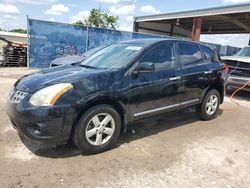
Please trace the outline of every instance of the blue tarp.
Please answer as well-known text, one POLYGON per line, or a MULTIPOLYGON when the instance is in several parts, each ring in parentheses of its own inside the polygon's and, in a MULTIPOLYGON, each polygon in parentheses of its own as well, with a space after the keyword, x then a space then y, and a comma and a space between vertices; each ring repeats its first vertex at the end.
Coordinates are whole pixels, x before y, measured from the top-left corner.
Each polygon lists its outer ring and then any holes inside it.
POLYGON ((89 27, 88 34, 88 49, 91 49, 98 46, 106 45, 121 41, 131 39, 131 34, 132 33, 128 32, 113 30, 103 29, 99 28, 89 27))
POLYGON ((29 31, 29 53, 30 67, 48 67, 51 61, 56 58, 64 55, 71 54, 80 54, 86 51, 86 44, 87 28, 78 26, 58 23, 54 23, 42 21, 34 20, 29 20, 28 33, 29 31))

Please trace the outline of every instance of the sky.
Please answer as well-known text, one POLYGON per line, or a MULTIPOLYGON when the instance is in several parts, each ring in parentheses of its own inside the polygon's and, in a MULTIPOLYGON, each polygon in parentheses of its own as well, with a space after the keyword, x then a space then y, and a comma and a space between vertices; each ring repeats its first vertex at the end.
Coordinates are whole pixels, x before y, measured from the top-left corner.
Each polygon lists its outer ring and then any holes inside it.
MULTIPOLYGON (((250 0, 173 0, 101 0, 0 0, 0 28, 8 30, 15 28, 22 28, 26 29, 26 15, 33 19, 70 23, 88 17, 89 11, 93 8, 100 8, 106 11, 110 14, 119 16, 118 30, 132 31, 133 25, 133 17, 136 16, 165 13, 203 8, 222 6, 233 4, 237 4, 250 2, 250 0)), ((205 42, 211 42, 226 45, 237 46, 242 47, 248 45, 249 35, 231 35, 202 35, 201 40, 205 42)))

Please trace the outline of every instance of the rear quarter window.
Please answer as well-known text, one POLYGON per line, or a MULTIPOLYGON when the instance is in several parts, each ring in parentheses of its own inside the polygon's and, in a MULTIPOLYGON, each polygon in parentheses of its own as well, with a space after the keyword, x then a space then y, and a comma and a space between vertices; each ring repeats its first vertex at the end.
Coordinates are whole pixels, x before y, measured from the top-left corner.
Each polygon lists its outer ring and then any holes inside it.
POLYGON ((197 44, 187 43, 180 43, 179 45, 180 59, 183 65, 188 65, 192 64, 197 63, 203 60, 202 52, 200 50, 199 46, 197 44))
POLYGON ((220 56, 219 56, 217 52, 215 52, 212 58, 212 61, 221 62, 220 56))
POLYGON ((215 59, 216 54, 217 56, 216 52, 207 46, 205 46, 201 45, 201 47, 200 45, 201 49, 203 52, 206 59, 211 61, 211 59, 212 61, 214 57, 215 59))

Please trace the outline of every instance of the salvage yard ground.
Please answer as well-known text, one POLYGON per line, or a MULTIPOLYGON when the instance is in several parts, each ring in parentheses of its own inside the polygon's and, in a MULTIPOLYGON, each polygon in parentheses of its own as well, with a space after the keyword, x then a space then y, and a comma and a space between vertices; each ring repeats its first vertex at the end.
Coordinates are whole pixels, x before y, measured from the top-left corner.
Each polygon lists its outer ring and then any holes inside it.
MULTIPOLYGON (((209 122, 201 121, 193 109, 189 109, 184 111, 171 114, 138 122, 131 126, 129 132, 122 136, 116 148, 101 154, 91 156, 81 155, 77 149, 70 144, 56 148, 33 144, 25 140, 21 141, 17 133, 11 126, 5 111, 5 105, 9 90, 17 79, 22 76, 33 71, 25 68, 0 68, 0 75, 0 186, 1 188, 10 187, 10 188, 19 187, 31 188, 49 187, 53 188, 60 187, 82 187, 144 187, 234 187, 249 187, 250 181, 250 94, 246 92, 242 92, 237 96, 237 100, 241 105, 240 109, 234 112, 224 112, 221 109, 218 118, 209 122)), ((221 108, 227 108, 232 106, 228 96, 225 103, 221 108)))

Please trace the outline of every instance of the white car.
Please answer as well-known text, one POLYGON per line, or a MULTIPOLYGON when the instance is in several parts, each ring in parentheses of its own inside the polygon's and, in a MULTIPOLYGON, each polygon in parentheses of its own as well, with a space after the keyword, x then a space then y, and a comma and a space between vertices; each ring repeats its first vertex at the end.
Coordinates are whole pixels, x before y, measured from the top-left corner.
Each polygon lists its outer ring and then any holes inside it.
MULTIPOLYGON (((242 86, 247 82, 250 81, 250 46, 242 48, 235 56, 225 56, 221 57, 222 61, 226 64, 228 65, 229 71, 229 76, 227 82, 227 86, 230 90, 230 88, 236 89, 242 86)), ((243 89, 249 91, 250 91, 250 83, 248 86, 243 89)))

